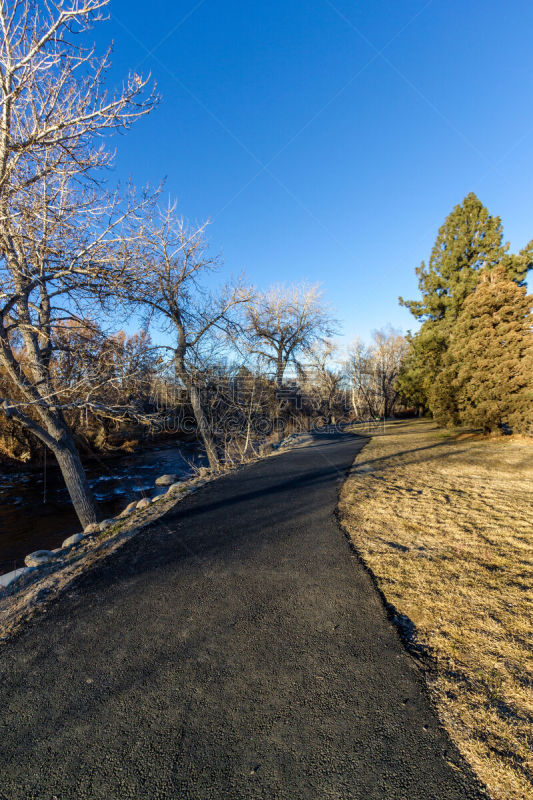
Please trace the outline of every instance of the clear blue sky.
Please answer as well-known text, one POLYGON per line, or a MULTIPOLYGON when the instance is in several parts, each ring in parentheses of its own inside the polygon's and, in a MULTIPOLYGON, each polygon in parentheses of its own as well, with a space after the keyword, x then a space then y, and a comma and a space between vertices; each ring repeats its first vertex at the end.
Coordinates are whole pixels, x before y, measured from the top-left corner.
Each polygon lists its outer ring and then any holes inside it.
POLYGON ((411 316, 397 305, 397 296, 416 297, 415 266, 428 255, 440 223, 469 190, 476 192, 492 213, 502 215, 506 236, 516 250, 533 237, 533 2, 524 0, 504 4, 495 0, 332 0, 271 0, 267 3, 226 0, 112 0, 111 19, 93 31, 100 47, 112 39, 115 43, 113 81, 130 67, 151 72, 163 97, 160 106, 125 137, 118 140, 117 177, 132 175, 137 184, 167 179, 167 190, 178 199, 182 215, 194 219, 212 218, 210 236, 214 249, 222 252, 227 271, 245 271, 256 285, 307 278, 323 282, 348 339, 389 323, 404 330, 413 325, 411 316))

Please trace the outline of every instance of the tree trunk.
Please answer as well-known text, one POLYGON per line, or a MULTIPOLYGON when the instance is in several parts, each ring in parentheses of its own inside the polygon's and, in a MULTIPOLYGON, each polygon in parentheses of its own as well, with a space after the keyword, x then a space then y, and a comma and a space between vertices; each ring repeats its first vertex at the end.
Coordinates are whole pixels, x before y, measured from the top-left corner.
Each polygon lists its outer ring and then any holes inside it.
POLYGON ((201 436, 207 453, 210 467, 215 470, 220 470, 220 462, 217 451, 215 442, 204 414, 198 390, 191 382, 189 388, 190 398, 193 411, 198 427, 201 436))
POLYGON ((53 451, 58 463, 68 491, 78 517, 83 528, 98 521, 96 506, 79 455, 73 442, 62 441, 54 447, 53 451))
POLYGON ((200 393, 194 383, 194 378, 187 368, 185 360, 185 356, 187 347, 185 333, 182 325, 179 320, 174 320, 178 331, 178 345, 175 351, 174 357, 175 373, 177 383, 185 386, 188 392, 197 426, 206 450, 210 467, 216 471, 220 470, 220 462, 217 451, 216 444, 203 410, 201 400, 200 393))
POLYGON ((276 385, 278 389, 281 389, 283 384, 283 377, 285 369, 285 365, 283 359, 283 354, 281 350, 277 352, 276 363, 276 385))

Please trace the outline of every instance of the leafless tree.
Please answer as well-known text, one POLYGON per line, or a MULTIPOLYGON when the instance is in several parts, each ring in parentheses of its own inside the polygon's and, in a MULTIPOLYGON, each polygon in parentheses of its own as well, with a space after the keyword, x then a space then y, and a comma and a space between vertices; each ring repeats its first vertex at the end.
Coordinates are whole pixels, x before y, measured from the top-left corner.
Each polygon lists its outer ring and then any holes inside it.
POLYGON ((109 0, 48 0, 44 4, 28 0, 0 0, 0 85, 2 104, 0 127, 0 364, 14 389, 14 397, 3 398, 3 411, 39 438, 55 455, 82 526, 96 522, 97 512, 64 411, 69 402, 80 402, 79 397, 66 398, 53 373, 54 356, 62 345, 57 333, 68 319, 79 323, 88 313, 89 306, 102 300, 128 261, 130 241, 124 234, 124 222, 144 204, 104 193, 97 180, 98 170, 111 164, 112 155, 102 145, 102 134, 123 130, 152 107, 155 97, 146 94, 146 81, 133 73, 114 96, 104 90, 104 78, 109 65, 108 54, 98 59, 92 49, 83 47, 85 31, 100 17, 109 0))
POLYGON ((308 351, 317 342, 335 332, 335 323, 328 308, 324 302, 319 286, 302 283, 287 286, 283 285, 274 285, 267 290, 256 294, 254 301, 247 306, 245 324, 247 348, 250 355, 272 370, 278 387, 281 388, 288 364, 299 365, 302 354, 308 351))
POLYGON ((338 361, 338 348, 333 342, 327 340, 316 344, 311 348, 306 361, 306 365, 302 372, 302 384, 305 390, 314 400, 314 404, 321 412, 328 424, 335 424, 337 412, 343 413, 343 405, 342 386, 345 379, 345 374, 338 361))
POLYGON ((175 205, 170 205, 164 210, 157 208, 146 219, 142 229, 142 242, 136 262, 125 272, 121 290, 124 299, 138 307, 148 309, 150 320, 172 335, 175 343, 170 347, 177 382, 187 390, 199 432, 203 441, 211 467, 218 470, 220 463, 213 427, 206 413, 202 397, 212 379, 209 367, 213 364, 222 341, 236 327, 236 310, 251 300, 251 291, 245 287, 241 279, 228 283, 214 291, 207 290, 209 274, 219 268, 219 259, 209 253, 205 234, 206 224, 192 227, 176 214, 175 205))
POLYGON ((213 431, 216 430, 218 447, 226 465, 244 463, 257 456, 271 433, 269 411, 274 393, 271 381, 241 365, 228 365, 218 364, 213 375, 212 403, 205 408, 213 431))
POLYGON ((389 327, 389 329, 374 331, 370 346, 358 340, 351 345, 347 366, 347 370, 352 384, 352 399, 354 410, 357 416, 369 415, 373 417, 390 417, 399 403, 399 395, 396 384, 402 362, 408 348, 406 340, 400 333, 389 327))

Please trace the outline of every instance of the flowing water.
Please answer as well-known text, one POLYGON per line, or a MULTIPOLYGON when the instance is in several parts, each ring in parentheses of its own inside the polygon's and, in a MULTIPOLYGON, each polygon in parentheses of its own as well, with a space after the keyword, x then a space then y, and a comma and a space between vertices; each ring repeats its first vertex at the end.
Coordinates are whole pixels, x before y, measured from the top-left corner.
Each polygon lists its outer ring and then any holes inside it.
MULTIPOLYGON (((23 565, 25 556, 35 550, 57 548, 67 536, 80 531, 80 526, 58 468, 49 466, 47 470, 0 471, 0 575, 23 565)), ((174 473, 183 478, 191 473, 192 465, 206 464, 198 445, 180 443, 180 447, 174 446, 156 447, 135 453, 93 462, 85 468, 102 518, 113 516, 118 513, 131 501, 153 496, 160 491, 154 488, 155 478, 166 473, 174 473)))

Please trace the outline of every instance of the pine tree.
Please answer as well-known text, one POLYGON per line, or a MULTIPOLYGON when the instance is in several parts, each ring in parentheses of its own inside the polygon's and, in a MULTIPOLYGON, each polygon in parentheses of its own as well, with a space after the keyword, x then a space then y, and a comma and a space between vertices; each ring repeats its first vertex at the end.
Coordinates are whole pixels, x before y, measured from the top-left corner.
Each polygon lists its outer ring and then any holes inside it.
POLYGON ((432 321, 426 321, 416 335, 408 334, 406 338, 410 346, 403 363, 397 383, 397 388, 404 402, 408 405, 414 405, 421 411, 427 409, 435 376, 439 371, 443 355, 445 353, 448 338, 443 325, 432 321))
POLYGON ((526 294, 526 289, 510 279, 504 267, 500 266, 483 274, 475 291, 466 299, 454 326, 444 361, 444 366, 433 389, 432 404, 434 413, 439 422, 467 424, 482 428, 487 432, 497 430, 504 422, 518 432, 532 431, 533 425, 533 340, 531 312, 533 296, 526 294))
MULTIPOLYGON (((412 348, 398 382, 404 398, 430 408, 435 401, 442 409, 442 398, 436 401, 436 392, 443 392, 442 382, 436 385, 453 327, 466 299, 475 290, 481 275, 499 267, 519 286, 523 285, 527 272, 533 265, 533 240, 519 254, 508 254, 509 245, 503 242, 503 230, 500 218, 491 216, 474 193, 470 193, 451 212, 440 229, 427 266, 424 262, 416 270, 423 299, 416 301, 400 300, 423 325, 411 339, 412 348)), ((451 412, 454 407, 448 403, 451 412)))
POLYGON ((423 297, 421 301, 405 301, 400 297, 400 303, 406 306, 417 319, 438 320, 455 318, 467 296, 473 291, 479 279, 480 271, 502 265, 509 276, 520 284, 524 281, 528 270, 533 266, 533 240, 518 254, 508 254, 509 244, 503 242, 503 230, 500 218, 491 215, 474 193, 469 193, 461 204, 455 206, 440 229, 427 266, 424 262, 415 270, 419 280, 419 287, 423 297))

